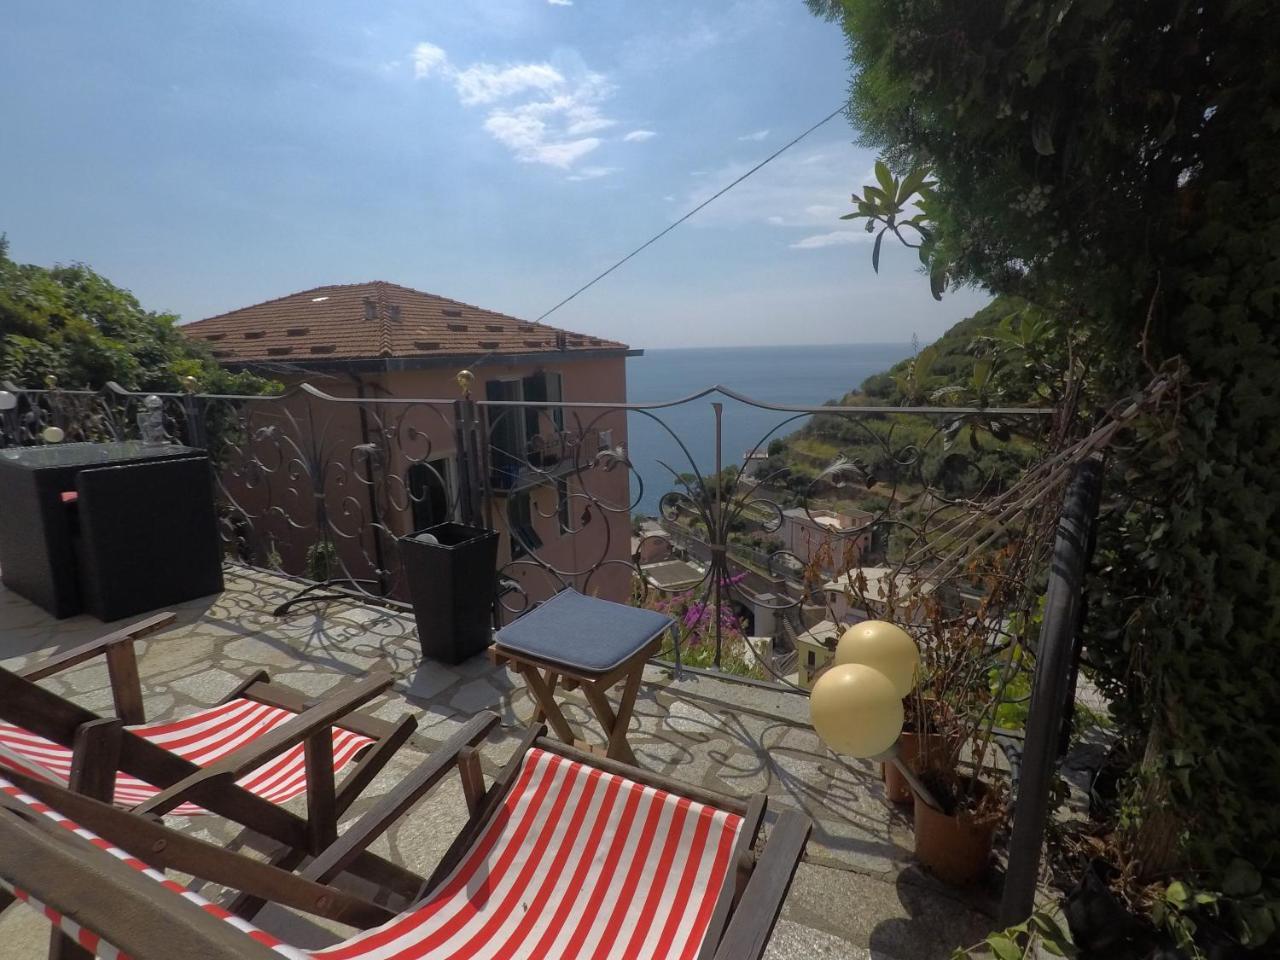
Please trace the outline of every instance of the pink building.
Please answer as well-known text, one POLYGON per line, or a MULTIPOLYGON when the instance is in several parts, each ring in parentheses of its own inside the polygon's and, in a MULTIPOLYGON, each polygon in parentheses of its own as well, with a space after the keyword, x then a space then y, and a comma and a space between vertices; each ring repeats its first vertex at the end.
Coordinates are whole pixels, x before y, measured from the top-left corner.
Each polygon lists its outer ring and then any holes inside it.
POLYGON ((806 567, 815 564, 820 572, 830 578, 857 565, 870 542, 870 527, 875 515, 864 511, 850 510, 838 512, 829 509, 796 507, 783 511, 783 525, 780 532, 785 549, 795 555, 806 567))
POLYGON ((286 572, 303 573, 318 539, 333 542, 344 576, 386 580, 396 537, 458 516, 459 470, 453 401, 463 396, 456 375, 464 369, 472 370, 471 399, 515 404, 483 407, 481 423, 487 437, 488 524, 502 533, 498 564, 536 599, 548 595, 565 579, 588 592, 623 601, 629 596, 630 472, 622 465, 606 469, 627 444, 625 411, 572 407, 573 403, 625 403, 627 345, 522 320, 390 283, 375 282, 314 288, 183 326, 183 333, 206 343, 224 366, 255 371, 287 385, 284 399, 255 401, 245 441, 223 470, 224 494, 261 546, 286 572), (337 400, 318 397, 302 383, 337 400))

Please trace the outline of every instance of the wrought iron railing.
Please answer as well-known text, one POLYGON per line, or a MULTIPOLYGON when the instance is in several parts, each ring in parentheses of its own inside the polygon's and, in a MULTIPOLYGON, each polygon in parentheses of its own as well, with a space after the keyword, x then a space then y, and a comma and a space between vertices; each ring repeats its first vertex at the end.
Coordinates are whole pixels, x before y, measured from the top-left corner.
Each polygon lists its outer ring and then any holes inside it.
POLYGON ((0 446, 136 438, 158 430, 165 440, 208 449, 214 464, 221 533, 229 558, 289 575, 324 581, 378 602, 402 606, 408 599, 399 557, 399 538, 431 522, 454 518, 501 530, 502 616, 511 618, 562 587, 672 609, 683 623, 685 660, 789 688, 795 684, 770 672, 768 660, 740 649, 743 633, 775 637, 781 655, 794 629, 830 613, 829 581, 842 575, 855 593, 859 570, 892 565, 896 573, 928 578, 957 514, 980 510, 1037 451, 1050 411, 1022 408, 835 406, 806 407, 763 403, 720 386, 664 403, 597 403, 335 396, 304 383, 273 397, 160 392, 155 399, 111 385, 98 392, 3 385, 18 403, 0 414, 0 446), (724 456, 726 404, 772 412, 778 421, 741 458, 724 456), (673 409, 702 409, 711 419, 715 437, 707 449, 696 448, 666 422, 673 409), (637 463, 628 441, 628 426, 661 434, 677 457, 637 463), (662 490, 655 509, 663 532, 632 533, 647 490, 662 490), (765 457, 771 442, 803 427, 803 457, 765 457), (664 559, 683 559, 688 568, 678 587, 657 572, 664 559))

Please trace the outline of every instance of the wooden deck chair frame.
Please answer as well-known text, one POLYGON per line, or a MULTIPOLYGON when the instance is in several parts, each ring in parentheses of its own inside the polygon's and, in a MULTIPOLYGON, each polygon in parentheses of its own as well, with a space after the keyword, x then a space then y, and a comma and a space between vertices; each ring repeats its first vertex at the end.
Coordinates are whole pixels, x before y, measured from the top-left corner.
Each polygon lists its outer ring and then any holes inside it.
MULTIPOLYGON (((409 714, 394 724, 356 711, 386 690, 394 682, 390 673, 380 670, 323 697, 312 698, 270 682, 265 670, 248 678, 222 701, 246 698, 293 712, 297 716, 215 763, 201 767, 125 729, 123 725, 146 722, 133 642, 171 625, 177 617, 164 612, 16 672, 0 668, 0 719, 72 750, 71 790, 99 799, 109 799, 118 771, 158 787, 160 792, 132 812, 159 817, 188 800, 245 828, 243 842, 260 845, 257 834, 278 846, 265 850, 281 868, 291 869, 335 840, 338 819, 417 728, 409 714), (304 744, 307 772, 307 814, 304 818, 237 785, 236 780, 298 744, 304 744), (104 718, 40 686, 36 682, 99 656, 105 656, 118 718, 104 718), (375 740, 338 785, 334 782, 330 728, 335 725, 375 740)), ((418 879, 387 859, 364 852, 351 873, 392 889, 410 889, 418 879)), ((261 904, 245 900, 235 910, 250 916, 261 904)))
MULTIPOLYGON (((485 788, 475 747, 500 720, 485 712, 471 719, 425 762, 381 799, 299 875, 259 861, 246 869, 242 855, 178 834, 152 821, 40 781, 13 776, 18 786, 113 844, 160 869, 172 869, 233 887, 249 896, 363 929, 381 924, 426 895, 461 861, 514 785, 526 752, 535 748, 743 817, 732 861, 718 894, 698 960, 749 960, 762 956, 803 853, 812 822, 804 815, 786 810, 777 818, 762 849, 756 850, 767 803, 761 795, 745 802, 582 751, 545 737, 542 725, 529 728, 492 784, 485 788), (400 902, 383 906, 333 886, 339 875, 357 863, 364 850, 456 767, 471 815, 429 878, 408 898, 396 890, 400 902)), ((15 878, 25 889, 57 909, 75 909, 74 920, 140 960, 173 956, 174 943, 133 928, 172 923, 193 956, 241 958, 279 956, 251 941, 238 953, 223 932, 226 925, 197 908, 173 914, 152 907, 135 883, 124 884, 132 926, 116 934, 117 917, 109 898, 93 884, 61 882, 62 872, 42 868, 29 876, 15 878)), ((24 822, 7 799, 0 802, 0 845, 16 836, 21 843, 49 848, 68 841, 39 839, 41 831, 24 822)), ((120 874, 113 864, 93 865, 95 882, 105 884, 105 873, 120 874)))

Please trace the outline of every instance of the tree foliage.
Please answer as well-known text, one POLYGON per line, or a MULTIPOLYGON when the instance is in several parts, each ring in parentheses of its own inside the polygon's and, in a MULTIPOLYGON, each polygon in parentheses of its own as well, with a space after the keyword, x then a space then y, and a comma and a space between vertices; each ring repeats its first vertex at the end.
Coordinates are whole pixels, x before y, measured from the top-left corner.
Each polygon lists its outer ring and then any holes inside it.
MULTIPOLYGON (((925 196, 927 241, 920 251, 930 276, 1022 298, 1040 313, 1028 338, 1054 346, 1062 376, 1087 375, 1091 398, 1103 404, 1131 393, 1176 363, 1186 384, 1173 411, 1143 423, 1111 463, 1088 637, 1088 650, 1141 766, 1134 850, 1155 858, 1140 836, 1154 821, 1175 819, 1180 866, 1219 888, 1231 864, 1246 860, 1271 877, 1280 875, 1280 437, 1278 422, 1280 267, 1280 19, 1267 1, 1126 3, 1109 0, 974 0, 811 0, 814 12, 841 20, 853 67, 851 114, 866 144, 881 151, 897 185, 927 169, 934 184, 925 196)), ((882 207, 854 211, 883 224, 882 207)))
POLYGON ((176 315, 145 310, 130 292, 117 287, 84 264, 50 267, 16 263, 9 258, 7 242, 0 235, 0 378, 28 388, 41 388, 51 376, 62 389, 99 389, 110 381, 132 391, 177 391, 184 377, 193 376, 203 392, 253 394, 270 390, 272 383, 250 374, 227 372, 214 361, 205 347, 181 335, 176 315))

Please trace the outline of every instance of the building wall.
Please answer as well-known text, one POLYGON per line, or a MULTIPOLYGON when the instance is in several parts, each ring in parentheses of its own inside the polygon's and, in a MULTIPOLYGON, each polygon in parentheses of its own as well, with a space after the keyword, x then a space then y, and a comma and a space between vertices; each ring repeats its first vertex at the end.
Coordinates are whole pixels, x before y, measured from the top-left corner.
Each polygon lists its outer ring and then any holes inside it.
MULTIPOLYGON (((250 480, 243 475, 224 477, 224 485, 254 518, 286 572, 305 573, 307 548, 317 539, 316 514, 331 532, 347 574, 377 580, 377 570, 396 567, 395 539, 415 529, 415 500, 421 523, 423 496, 415 496, 413 470, 423 479, 421 462, 432 463, 431 477, 444 476, 453 503, 458 489, 452 401, 460 396, 454 366, 372 375, 284 377, 289 386, 305 380, 330 395, 353 399, 363 390, 365 402, 342 404, 296 395, 282 401, 255 403, 254 426, 275 425, 297 467, 292 473, 283 464, 250 480), (321 489, 298 480, 298 473, 322 475, 321 489)), ((621 465, 607 471, 598 460, 601 444, 626 451, 626 412, 568 407, 562 413, 563 433, 581 443, 559 444, 555 438, 561 432, 550 407, 525 417, 527 407, 483 408, 482 416, 493 418, 491 438, 502 435, 500 420, 515 417, 542 467, 526 472, 525 491, 503 492, 499 483, 491 503, 489 525, 500 532, 499 567, 534 600, 544 599, 566 582, 588 593, 625 602, 630 592, 630 473, 621 465), (538 546, 526 551, 522 544, 536 540, 538 546)), ((550 354, 544 364, 513 364, 490 361, 476 366, 472 397, 483 400, 490 380, 513 382, 544 373, 560 374, 563 402, 626 402, 625 357, 565 360, 550 354)), ((503 452, 490 443, 490 464, 501 461, 503 452)), ((513 596, 507 604, 519 608, 524 602, 513 596)), ((262 452, 281 443, 256 444, 262 452)), ((392 596, 408 599, 403 589, 395 589, 392 596)))
MULTIPOLYGON (((787 513, 784 517, 782 536, 785 549, 797 556, 806 566, 817 561, 819 567, 828 577, 856 566, 869 544, 869 532, 865 531, 855 536, 835 532, 806 515, 787 513)), ((873 518, 870 514, 847 514, 815 509, 811 511, 814 518, 824 516, 833 517, 839 522, 841 531, 866 526, 873 518)))

